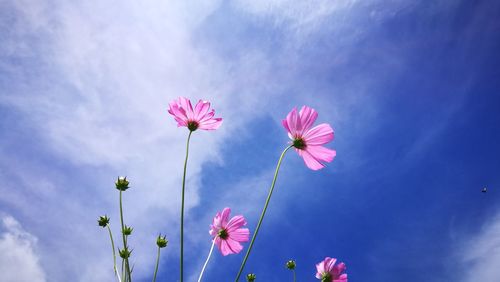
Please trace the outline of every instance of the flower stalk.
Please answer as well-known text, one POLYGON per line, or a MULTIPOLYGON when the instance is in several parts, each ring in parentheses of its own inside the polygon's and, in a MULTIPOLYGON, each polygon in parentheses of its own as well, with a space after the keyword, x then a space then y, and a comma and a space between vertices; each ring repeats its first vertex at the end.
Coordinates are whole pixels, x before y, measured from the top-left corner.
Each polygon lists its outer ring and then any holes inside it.
MULTIPOLYGON (((123 217, 122 196, 122 194, 123 190, 120 190, 119 197, 120 212, 120 216, 122 231, 123 246, 124 246, 122 251, 126 254, 122 255, 121 255, 124 265, 124 281, 126 282, 130 282, 131 280, 131 274, 128 256, 127 255, 128 249, 127 244, 127 236, 125 231, 125 227, 123 217)), ((128 253, 129 256, 131 254, 129 253, 128 253)))
POLYGON ((155 282, 156 280, 159 263, 160 255, 160 247, 158 247, 157 254, 157 258, 156 263, 155 270, 153 278, 153 280, 151 281, 155 282))
POLYGON ((115 274, 116 275, 119 282, 121 282, 121 279, 117 269, 116 262, 116 255, 114 242, 111 229, 110 228, 109 224, 108 223, 107 227, 109 234, 111 242, 113 255, 113 266, 115 274))
POLYGON ((184 258, 183 260, 184 248, 184 221, 185 191, 186 173, 187 169, 187 165, 189 153, 189 144, 191 135, 193 131, 191 129, 190 131, 187 139, 186 146, 186 155, 184 165, 182 183, 181 204, 181 217, 180 238, 180 281, 183 282, 183 264, 184 258))
POLYGON ((239 279, 244 269, 247 260, 251 251, 259 230, 266 212, 269 203, 273 192, 279 171, 284 156, 289 149, 293 147, 292 146, 291 144, 290 146, 286 147, 282 153, 278 161, 275 171, 273 180, 263 209, 256 228, 252 237, 251 241, 244 258, 236 278, 235 281, 237 282, 239 279))
POLYGON ((158 248, 156 264, 153 279, 152 281, 154 282, 156 281, 157 273, 159 265, 160 255, 160 249, 166 247, 168 243, 168 241, 166 238, 166 236, 161 236, 161 234, 160 234, 157 239, 157 244, 158 248))
POLYGON ((207 265, 211 257, 215 244, 215 240, 212 240, 212 244, 208 255, 206 260, 203 266, 200 274, 198 280, 198 282, 202 282, 201 281, 202 278, 207 265))

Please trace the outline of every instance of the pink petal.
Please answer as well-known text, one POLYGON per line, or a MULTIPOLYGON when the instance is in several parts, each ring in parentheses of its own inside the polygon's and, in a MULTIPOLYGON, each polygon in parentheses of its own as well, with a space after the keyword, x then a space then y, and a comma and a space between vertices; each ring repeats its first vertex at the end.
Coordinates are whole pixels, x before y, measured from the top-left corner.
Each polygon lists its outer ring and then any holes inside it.
POLYGON ((230 232, 239 228, 247 224, 247 223, 244 217, 240 215, 237 215, 230 219, 226 226, 225 226, 228 232, 230 232))
POLYGON ((331 162, 334 158, 336 155, 336 151, 322 146, 307 146, 305 149, 308 153, 312 155, 313 158, 319 161, 326 162, 331 162))
POLYGON ((334 135, 333 130, 330 126, 329 124, 324 123, 319 125, 318 125, 306 132, 303 136, 304 140, 306 143, 306 145, 323 145, 333 140, 334 139, 334 135))
POLYGON ((230 254, 236 254, 240 252, 243 248, 243 246, 237 242, 232 240, 228 238, 229 239, 223 240, 221 238, 220 249, 220 250, 223 256, 226 256, 230 254))
POLYGON ((187 118, 191 121, 194 117, 193 109, 190 100, 184 97, 179 97, 178 102, 181 108, 183 108, 186 113, 187 118))
POLYGON ((214 225, 211 225, 210 227, 209 234, 212 236, 216 236, 218 233, 219 230, 221 230, 214 225))
POLYGON ((347 274, 343 274, 338 278, 333 280, 333 282, 348 282, 348 279, 347 274))
POLYGON ((334 269, 335 264, 337 260, 336 258, 327 258, 325 259, 326 265, 326 271, 331 273, 334 269))
POLYGON ((316 278, 321 279, 322 273, 326 272, 325 271, 325 262, 323 261, 319 262, 321 263, 316 264, 317 273, 316 274, 316 278))
POLYGON ((308 131, 312 126, 316 120, 318 115, 316 111, 313 109, 307 106, 303 106, 300 111, 299 113, 301 121, 302 127, 302 131, 301 133, 308 131))
POLYGON ((221 216, 220 212, 217 212, 216 216, 213 219, 212 225, 218 228, 222 227, 221 226, 221 216))
POLYGON ((333 272, 335 276, 335 277, 339 276, 345 271, 346 267, 345 263, 341 263, 337 264, 333 270, 333 272))
POLYGON ((322 164, 307 151, 303 150, 296 149, 296 150, 298 153, 303 159, 307 167, 313 170, 318 170, 323 168, 325 166, 322 164))
POLYGON ((248 228, 241 228, 231 231, 229 234, 229 238, 239 242, 245 242, 249 241, 249 238, 250 232, 248 228))
POLYGON ((220 242, 220 246, 219 250, 220 250, 223 256, 226 256, 232 253, 232 251, 228 245, 226 241, 221 239, 220 242))
POLYGON ((200 123, 208 121, 212 119, 215 114, 215 110, 213 109, 207 113, 197 121, 200 122, 200 123))
POLYGON ((178 118, 182 120, 187 121, 187 116, 185 115, 185 111, 181 110, 176 102, 177 101, 172 101, 169 105, 169 110, 167 111, 177 119, 178 118))
POLYGON ((199 100, 195 107, 194 112, 194 118, 195 120, 199 120, 205 116, 209 110, 210 108, 210 102, 201 100, 199 100))
POLYGON ((228 222, 228 220, 231 210, 231 209, 227 207, 225 208, 224 208, 221 214, 221 227, 225 228, 228 222))
POLYGON ((221 237, 215 237, 215 244, 221 253, 222 253, 222 242, 223 240, 219 238, 221 237))
POLYGON ((287 116, 286 118, 289 131, 292 135, 292 136, 296 137, 297 133, 302 127, 300 123, 300 120, 298 116, 297 110, 295 107, 287 116))
POLYGON ((202 122, 199 123, 199 129, 210 130, 215 130, 220 127, 220 126, 222 123, 222 118, 215 118, 210 120, 202 122))
POLYGON ((243 248, 243 247, 239 242, 234 240, 230 237, 226 240, 226 241, 233 254, 238 254, 243 248))
MULTIPOLYGON (((283 119, 282 122, 283 127, 286 129, 290 137, 290 129, 289 127, 286 119, 283 119)), ((290 138, 292 138, 291 136, 290 138)))

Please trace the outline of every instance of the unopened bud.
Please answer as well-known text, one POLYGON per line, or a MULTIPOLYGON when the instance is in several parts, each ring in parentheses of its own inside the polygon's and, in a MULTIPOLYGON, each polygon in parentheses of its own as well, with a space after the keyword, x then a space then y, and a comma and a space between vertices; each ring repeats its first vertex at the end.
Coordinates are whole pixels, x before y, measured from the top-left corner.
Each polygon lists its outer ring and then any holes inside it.
POLYGON ((105 214, 104 216, 100 216, 98 220, 98 225, 104 228, 105 227, 109 224, 109 220, 110 220, 105 214))
POLYGON ((252 282, 255 281, 256 277, 256 275, 252 273, 251 274, 247 274, 246 278, 248 282, 252 282))
POLYGON ((167 246, 168 242, 168 239, 167 241, 166 236, 161 236, 161 234, 160 234, 157 239, 157 242, 156 242, 159 248, 163 248, 167 246))
POLYGON ((290 270, 294 270, 296 266, 296 262, 294 260, 290 260, 286 262, 286 268, 288 268, 290 270))
POLYGON ((115 183, 116 189, 121 190, 119 191, 124 191, 128 189, 129 187, 129 182, 126 177, 121 176, 119 176, 115 183))
POLYGON ((119 250, 119 254, 121 258, 126 259, 130 257, 131 253, 132 252, 127 249, 127 248, 123 248, 125 249, 119 250))
POLYGON ((123 234, 127 236, 132 234, 133 228, 129 226, 125 225, 124 229, 122 230, 123 234))

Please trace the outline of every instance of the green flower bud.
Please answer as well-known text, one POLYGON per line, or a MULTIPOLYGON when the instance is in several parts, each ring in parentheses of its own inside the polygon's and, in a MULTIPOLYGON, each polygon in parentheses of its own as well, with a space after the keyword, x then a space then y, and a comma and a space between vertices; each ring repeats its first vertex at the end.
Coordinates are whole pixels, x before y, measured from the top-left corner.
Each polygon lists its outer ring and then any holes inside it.
POLYGON ((132 251, 130 251, 126 248, 125 248, 121 250, 119 250, 119 254, 121 258, 126 259, 130 257, 132 251))
POLYGON ((105 214, 104 216, 100 216, 98 220, 98 225, 104 228, 105 227, 109 224, 109 220, 110 220, 105 214))
POLYGON ((164 235, 162 238, 161 234, 160 234, 157 239, 156 244, 157 244, 159 248, 163 248, 167 246, 168 242, 168 241, 164 235))
POLYGON ((119 177, 115 183, 116 189, 120 190, 121 191, 126 191, 129 187, 129 182, 126 177, 121 177, 123 176, 119 177))
POLYGON ((129 226, 125 225, 124 229, 122 231, 124 235, 128 236, 132 234, 133 228, 129 226))
POLYGON ((255 281, 256 277, 256 275, 252 273, 251 274, 247 274, 246 278, 248 282, 252 282, 255 281))
POLYGON ((288 268, 290 270, 294 270, 296 266, 296 262, 294 260, 290 260, 286 262, 286 268, 288 268))

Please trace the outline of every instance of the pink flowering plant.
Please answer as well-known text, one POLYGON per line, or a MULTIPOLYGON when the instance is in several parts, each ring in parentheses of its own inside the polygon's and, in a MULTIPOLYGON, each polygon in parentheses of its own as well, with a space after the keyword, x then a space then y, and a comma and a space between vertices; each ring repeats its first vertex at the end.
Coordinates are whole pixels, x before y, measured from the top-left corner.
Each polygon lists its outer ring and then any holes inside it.
MULTIPOLYGON (((298 111, 294 107, 281 122, 291 140, 279 157, 269 191, 256 226, 250 239, 251 231, 246 227, 247 221, 243 215, 230 216, 232 210, 227 207, 216 213, 209 227, 209 234, 211 238, 211 246, 207 257, 197 280, 201 282, 215 246, 224 257, 230 255, 237 255, 244 250, 246 242, 250 241, 235 278, 236 282, 240 280, 260 229, 275 188, 281 164, 288 150, 293 148, 303 160, 306 166, 312 170, 320 170, 336 156, 336 151, 324 146, 334 139, 334 132, 330 125, 325 123, 314 126, 319 113, 310 107, 304 106, 298 111)), ((190 100, 182 96, 169 103, 168 113, 172 115, 178 127, 186 127, 188 130, 180 196, 181 204, 179 233, 180 239, 179 270, 179 281, 184 282, 184 215, 186 182, 190 140, 193 133, 199 129, 212 131, 218 129, 222 123, 222 118, 215 116, 215 110, 211 108, 210 102, 199 100, 194 107, 190 100)), ((116 247, 110 225, 110 219, 106 216, 99 217, 98 225, 108 230, 113 256, 113 272, 119 282, 131 282, 133 269, 129 262, 133 250, 130 246, 129 239, 134 229, 130 226, 125 224, 122 200, 123 193, 129 188, 130 181, 125 177, 118 177, 114 185, 119 192, 119 199, 121 247, 116 247), (121 268, 117 263, 117 252, 121 260, 121 268)), ((336 258, 327 257, 316 265, 316 278, 324 282, 347 282, 346 266, 343 262, 338 263, 336 258)), ((157 249, 156 262, 152 282, 156 281, 160 259, 161 249, 167 247, 168 241, 165 235, 159 234, 156 239, 157 249)), ((296 263, 293 259, 285 263, 286 268, 292 272, 294 282, 296 281, 296 263)), ((249 273, 245 276, 247 281, 255 281, 258 276, 254 273, 249 273)))

